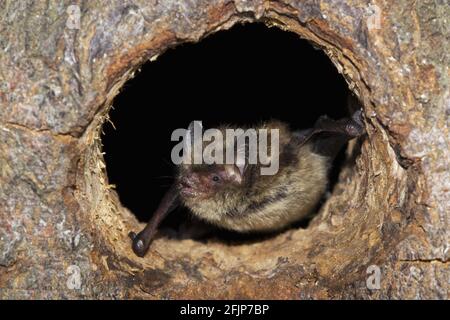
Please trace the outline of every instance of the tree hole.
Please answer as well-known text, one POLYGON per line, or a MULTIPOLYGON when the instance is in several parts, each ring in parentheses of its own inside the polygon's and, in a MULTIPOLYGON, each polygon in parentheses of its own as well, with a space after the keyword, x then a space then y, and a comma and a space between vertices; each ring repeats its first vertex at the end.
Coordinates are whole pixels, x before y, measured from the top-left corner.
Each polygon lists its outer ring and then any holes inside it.
MULTIPOLYGON (((114 127, 108 122, 103 129, 102 142, 109 183, 114 185, 122 204, 135 214, 139 221, 147 223, 173 179, 174 167, 170 159, 170 152, 175 143, 170 141, 171 133, 178 128, 186 128, 192 120, 202 120, 205 127, 215 127, 223 123, 252 124, 261 120, 278 119, 288 123, 294 129, 310 128, 322 114, 335 119, 348 116, 346 104, 349 92, 346 82, 322 50, 314 48, 308 41, 300 39, 296 34, 258 24, 236 26, 227 31, 218 32, 195 44, 186 44, 169 50, 155 61, 146 63, 135 77, 127 83, 115 100, 109 115, 114 127)), ((177 209, 162 225, 162 234, 166 236, 200 238, 213 236, 229 242, 256 240, 270 235, 241 235, 209 227, 193 218, 186 209, 177 209), (206 236, 197 230, 206 230, 206 236)), ((340 153, 331 172, 330 193, 338 177, 339 170, 344 161, 344 152, 340 153)), ((308 221, 299 221, 294 227, 307 227, 308 221)))

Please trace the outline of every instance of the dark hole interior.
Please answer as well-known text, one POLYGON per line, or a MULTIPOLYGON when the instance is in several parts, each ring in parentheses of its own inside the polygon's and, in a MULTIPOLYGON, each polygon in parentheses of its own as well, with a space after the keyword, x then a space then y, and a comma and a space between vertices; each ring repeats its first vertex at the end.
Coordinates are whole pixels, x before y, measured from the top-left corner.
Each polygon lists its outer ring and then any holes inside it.
MULTIPOLYGON (((250 124, 267 119, 275 118, 289 123, 292 128, 307 128, 312 126, 319 116, 326 115, 336 119, 347 116, 346 102, 349 90, 343 78, 323 51, 314 48, 308 41, 300 39, 296 34, 258 24, 238 25, 229 30, 216 33, 196 44, 185 44, 169 50, 155 61, 146 63, 136 77, 128 82, 114 101, 114 109, 109 113, 116 130, 108 123, 104 125, 102 139, 109 182, 115 185, 122 204, 135 214, 140 221, 148 221, 171 182, 174 169, 170 159, 170 152, 175 143, 170 141, 172 131, 178 128, 186 128, 192 120, 202 120, 205 127, 214 127, 222 123, 250 124)), ((162 230, 180 237, 191 237, 180 225, 193 219, 186 209, 178 209, 162 224, 162 230)), ((217 230, 213 233, 220 238, 232 240, 251 237, 217 230)), ((341 152, 331 173, 330 189, 336 180, 343 157, 341 152)), ((307 226, 305 222, 299 222, 298 226, 307 226)))

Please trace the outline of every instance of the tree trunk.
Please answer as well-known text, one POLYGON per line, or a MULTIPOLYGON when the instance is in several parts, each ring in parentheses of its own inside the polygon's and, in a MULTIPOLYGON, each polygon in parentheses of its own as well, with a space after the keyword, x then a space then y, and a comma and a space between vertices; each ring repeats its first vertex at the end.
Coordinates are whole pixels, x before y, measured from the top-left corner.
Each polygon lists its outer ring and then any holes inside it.
POLYGON ((447 0, 397 1, 363 0, 340 1, 330 0, 210 0, 60 1, 2 0, 0 7, 0 298, 278 298, 282 299, 321 298, 352 298, 375 299, 398 298, 448 298, 449 272, 450 167, 449 132, 450 95, 449 90, 449 33, 450 6, 447 0), (291 230, 259 243, 231 246, 221 243, 201 243, 190 240, 157 239, 146 258, 137 258, 131 250, 127 232, 143 227, 120 204, 114 190, 108 185, 98 132, 106 118, 113 98, 141 64, 160 55, 168 48, 184 42, 195 42, 216 31, 230 28, 236 23, 256 21, 295 32, 324 50, 363 102, 367 135, 353 165, 345 168, 332 195, 307 230, 291 230))

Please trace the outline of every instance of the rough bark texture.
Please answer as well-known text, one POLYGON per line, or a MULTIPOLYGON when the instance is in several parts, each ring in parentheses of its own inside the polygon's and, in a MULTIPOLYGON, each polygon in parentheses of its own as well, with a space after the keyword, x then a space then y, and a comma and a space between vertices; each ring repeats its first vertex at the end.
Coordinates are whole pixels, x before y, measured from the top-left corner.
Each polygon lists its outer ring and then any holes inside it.
POLYGON ((449 72, 450 5, 447 0, 393 1, 369 0, 194 0, 60 1, 2 0, 0 7, 0 298, 366 298, 448 298, 449 279, 450 159, 448 126, 450 113, 449 72), (355 165, 346 167, 334 192, 308 229, 288 231, 274 238, 257 243, 231 246, 218 242, 200 243, 190 240, 158 239, 145 259, 138 258, 131 252, 127 232, 141 228, 132 215, 120 206, 114 191, 108 186, 99 139, 99 130, 113 98, 141 64, 160 55, 168 48, 184 42, 195 42, 211 33, 228 28, 237 23, 255 21, 295 32, 324 50, 363 101, 368 135, 355 158, 355 165), (381 269, 381 289, 368 290, 366 268, 377 264, 381 269), (77 3, 81 9, 80 29, 67 28, 67 7, 77 3), (381 29, 368 28, 369 4, 381 8, 381 29))

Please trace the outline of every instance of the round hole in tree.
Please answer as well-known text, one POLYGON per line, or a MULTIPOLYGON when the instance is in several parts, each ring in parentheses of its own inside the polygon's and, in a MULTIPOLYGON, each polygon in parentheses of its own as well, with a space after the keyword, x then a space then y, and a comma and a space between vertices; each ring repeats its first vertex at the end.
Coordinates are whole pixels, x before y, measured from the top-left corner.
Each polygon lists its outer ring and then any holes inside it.
MULTIPOLYGON (((253 124, 262 120, 277 119, 284 121, 293 129, 310 128, 322 114, 337 119, 348 116, 347 99, 350 93, 345 81, 322 50, 314 48, 308 41, 300 39, 296 34, 258 24, 236 26, 227 31, 216 33, 196 44, 187 44, 169 50, 155 61, 144 64, 136 77, 126 83, 121 93, 116 97, 109 117, 114 126, 108 123, 103 128, 102 142, 109 183, 114 185, 123 206, 129 209, 142 222, 148 221, 173 180, 174 167, 170 158, 171 150, 175 143, 170 141, 171 133, 178 128, 186 128, 192 120, 201 120, 206 128, 228 123, 243 125, 253 124)), ((178 209, 161 224, 161 235, 174 237, 203 239, 212 237, 225 241, 257 241, 272 234, 239 234, 208 226, 196 219, 185 209, 178 209)), ((346 160, 342 149, 330 173, 329 194, 337 181, 340 169, 346 160)), ((292 228, 307 227, 309 219, 305 219, 294 224, 292 228)), ((318 205, 317 212, 326 200, 327 194, 318 205)))

